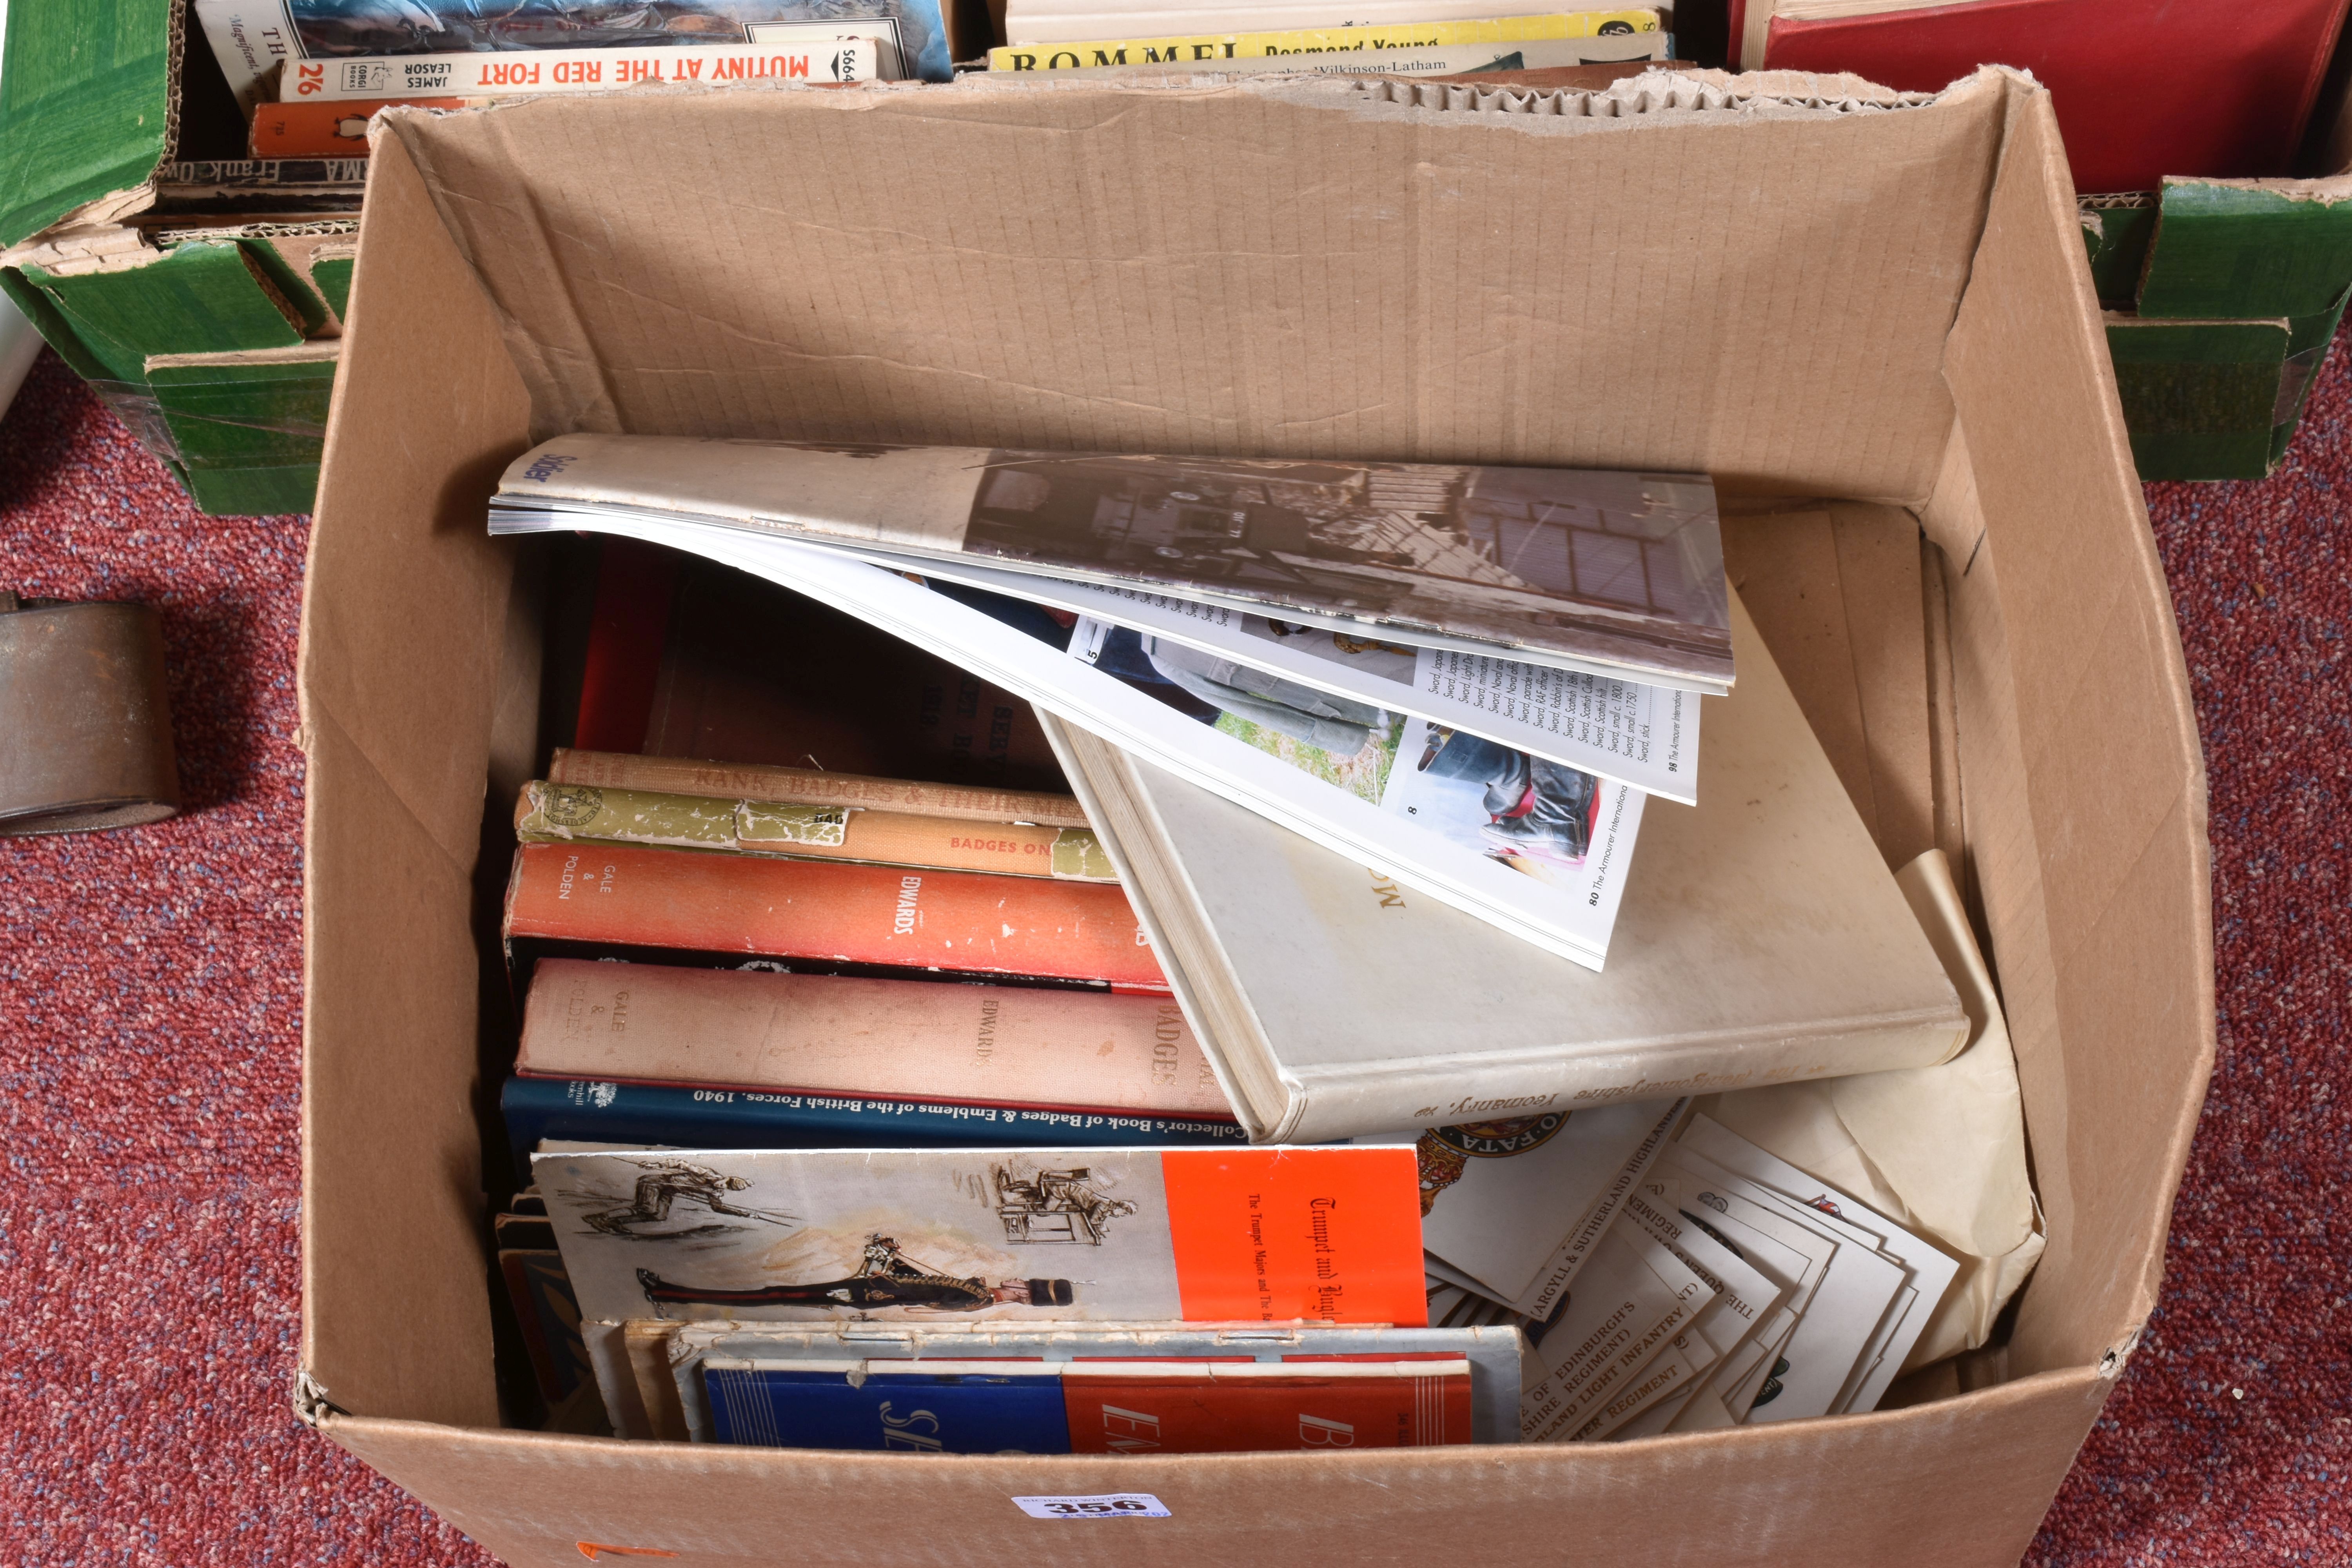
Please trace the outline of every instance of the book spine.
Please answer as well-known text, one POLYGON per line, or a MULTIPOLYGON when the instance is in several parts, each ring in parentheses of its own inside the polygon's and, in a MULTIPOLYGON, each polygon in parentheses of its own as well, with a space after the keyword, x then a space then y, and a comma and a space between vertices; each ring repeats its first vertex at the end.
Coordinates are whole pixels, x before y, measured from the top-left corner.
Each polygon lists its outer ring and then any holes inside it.
POLYGON ((590 628, 582 671, 574 739, 579 745, 615 753, 634 752, 645 744, 660 684, 677 589, 678 558, 663 547, 620 536, 602 536, 597 542, 598 563, 590 628))
POLYGON ((1167 984, 1122 890, 1115 885, 623 847, 526 843, 517 849, 506 902, 506 937, 722 952, 926 970, 1098 981, 1118 988, 1165 994, 1167 984))
POLYGON ((919 1094, 928 1098, 1034 1108, 1213 1118, 1230 1114, 1206 1060, 1174 1002, 1164 998, 1009 987, 553 960, 539 963, 530 982, 517 1071, 540 1076, 856 1095, 919 1094))
POLYGON ((1245 1146, 1247 1137, 1231 1121, 950 1103, 944 1101, 687 1088, 517 1076, 507 1079, 499 1100, 520 1181, 530 1182, 530 1156, 545 1139, 642 1147, 663 1145, 704 1149, 1004 1147, 1049 1148, 1245 1146))
MULTIPOLYGON (((548 1340, 528 1270, 531 1257, 521 1249, 500 1248, 497 1254, 514 1316, 542 1399, 551 1407, 571 1391, 563 1386, 548 1340)), ((539 1254, 541 1259, 552 1255, 560 1262, 560 1254, 549 1249, 539 1254)))
POLYGON ((1471 1381, 1468 1373, 1352 1377, 1241 1378, 1134 1376, 1109 1366, 1082 1369, 1073 1364, 1062 1375, 1071 1452, 1121 1455, 1404 1447, 1471 1442, 1471 1381))
POLYGON ((258 105, 251 123, 250 146, 255 159, 364 159, 370 154, 365 125, 373 111, 400 104, 447 110, 466 107, 469 100, 452 98, 406 98, 268 103, 258 105))
POLYGON ((635 945, 604 942, 586 942, 549 940, 510 935, 504 946, 517 1008, 520 1009, 538 963, 551 959, 624 962, 641 966, 838 976, 1102 994, 1165 996, 1165 989, 1148 985, 1112 985, 1104 981, 1055 976, 977 973, 944 968, 848 963, 812 957, 746 956, 743 952, 635 945))
POLYGON ((1349 45, 1238 54, 1198 62, 1143 59, 1129 47, 1088 47, 1083 57, 1067 47, 1040 46, 1015 50, 1013 69, 1071 77, 1114 76, 1171 62, 1182 68, 1245 73, 1282 70, 1347 76, 1403 75, 1430 77, 1575 67, 1668 58, 1670 34, 1650 33, 1596 38, 1539 37, 1513 42, 1467 43, 1429 47, 1370 47, 1349 45))
POLYGON ((872 79, 877 72, 877 50, 869 39, 845 37, 813 47, 721 44, 572 49, 485 50, 289 61, 280 95, 299 100, 415 97, 496 97, 605 91, 645 84, 728 85, 739 82, 847 82, 872 79))
POLYGON ((727 1444, 822 1449, 950 1454, 1060 1454, 1070 1452, 1059 1379, 1050 1373, 968 1371, 950 1375, 876 1369, 854 1374, 837 1371, 709 1367, 704 1373, 715 1438, 727 1444))
POLYGON ((1092 829, 1004 824, 984 828, 955 819, 829 805, 783 804, 614 787, 533 781, 518 799, 515 832, 525 842, 591 841, 870 863, 1097 882, 1117 882, 1117 874, 1092 829))
MULTIPOLYGON (((368 171, 364 157, 351 156, 256 159, 250 158, 183 161, 163 165, 154 177, 158 185, 230 187, 242 191, 278 192, 298 187, 363 184, 368 171)), ((207 189, 204 195, 225 195, 225 191, 207 189)), ((329 239, 320 248, 333 249, 336 242, 329 239)), ((343 247, 347 253, 356 247, 346 242, 343 247)))
POLYGON ((593 1378, 579 1325, 579 1308, 557 1248, 516 1248, 501 1247, 497 1254, 541 1396, 552 1407, 593 1378))
POLYGON ((852 807, 969 821, 1080 828, 1091 826, 1078 802, 1067 795, 986 789, 775 766, 750 766, 584 749, 558 748, 548 769, 551 783, 700 795, 721 795, 757 802, 852 807))
POLYGON ((1562 13, 1462 21, 1202 34, 1148 38, 1123 38, 994 47, 988 56, 988 69, 1045 71, 1137 65, 1200 66, 1246 58, 1359 51, 1374 59, 1388 54, 1433 48, 1592 37, 1612 23, 1637 32, 1658 32, 1659 17, 1654 9, 1562 13))
POLYGON ((1312 1142, 1349 1136, 1360 1126, 1396 1123, 1445 1124, 1499 1115, 1518 1115, 1759 1089, 1779 1084, 1937 1065, 1950 1059, 1966 1042, 1968 1026, 1924 1011, 1862 1020, 1801 1034, 1744 1038, 1717 1035, 1644 1041, 1641 1049, 1561 1053, 1549 1061, 1517 1060, 1481 1069, 1455 1060, 1397 1060, 1331 1070, 1312 1068, 1294 1073, 1295 1098, 1267 1135, 1273 1142, 1312 1142))

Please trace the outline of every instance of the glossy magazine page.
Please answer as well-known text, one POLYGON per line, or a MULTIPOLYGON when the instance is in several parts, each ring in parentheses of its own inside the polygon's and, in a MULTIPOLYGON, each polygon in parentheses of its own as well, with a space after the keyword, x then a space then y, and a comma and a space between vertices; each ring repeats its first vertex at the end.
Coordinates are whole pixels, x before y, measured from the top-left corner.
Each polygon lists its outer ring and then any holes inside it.
POLYGON ((1254 459, 876 445, 849 446, 583 434, 543 443, 509 466, 495 505, 698 516, 780 536, 1158 592, 1343 629, 1381 628, 1396 641, 1482 652, 1703 691, 1727 689, 1734 669, 1715 489, 1704 475, 1330 460, 1254 459))

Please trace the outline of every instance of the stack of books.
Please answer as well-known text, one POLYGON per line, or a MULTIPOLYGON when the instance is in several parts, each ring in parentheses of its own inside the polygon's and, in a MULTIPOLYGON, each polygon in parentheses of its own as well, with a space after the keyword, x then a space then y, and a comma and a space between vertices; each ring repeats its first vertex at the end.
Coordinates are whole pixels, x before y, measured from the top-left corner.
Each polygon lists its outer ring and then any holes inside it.
POLYGON ((1969 1035, 1958 995, 1726 578, 1713 486, 1694 475, 574 436, 518 458, 492 506, 492 531, 604 536, 574 737, 518 795, 503 938, 520 1023, 502 1102, 518 1194, 496 1225, 503 1274, 546 1402, 625 1436, 919 1452, 1194 1452, 1607 1438, 1874 1407, 1957 1276, 1945 1253, 1700 1113, 1697 1096, 1752 1085, 1946 1060, 1969 1035))
POLYGON ((1096 1142, 1238 1142, 1241 1136, 1107 860, 1067 796, 957 801, 981 793, 773 769, 702 769, 690 763, 559 752, 552 782, 530 784, 520 799, 503 929, 510 973, 524 996, 518 1068, 502 1103, 518 1148, 551 1137, 751 1146, 779 1139, 1033 1141, 1092 1128, 1096 1142), (723 773, 758 798, 730 799, 570 781, 723 773), (842 784, 887 788, 923 812, 808 803, 842 784))

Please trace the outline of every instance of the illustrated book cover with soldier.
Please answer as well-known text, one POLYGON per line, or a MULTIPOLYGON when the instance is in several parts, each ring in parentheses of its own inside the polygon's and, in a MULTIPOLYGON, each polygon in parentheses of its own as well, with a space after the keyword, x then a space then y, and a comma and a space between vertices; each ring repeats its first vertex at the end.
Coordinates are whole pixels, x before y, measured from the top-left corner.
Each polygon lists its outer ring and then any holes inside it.
POLYGON ((1417 1164, 1408 1148, 839 1150, 540 1154, 532 1166, 586 1322, 641 1319, 796 1321, 831 1319, 1260 1321, 1420 1324, 1425 1321, 1417 1164))

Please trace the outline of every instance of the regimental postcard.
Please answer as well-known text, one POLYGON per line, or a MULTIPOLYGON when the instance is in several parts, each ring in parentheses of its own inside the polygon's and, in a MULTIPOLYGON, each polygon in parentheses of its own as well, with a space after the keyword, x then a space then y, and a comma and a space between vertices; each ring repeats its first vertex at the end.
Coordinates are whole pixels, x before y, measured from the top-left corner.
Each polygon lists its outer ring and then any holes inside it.
POLYGON ((1414 1143, 1421 1178, 1425 1249, 1489 1297, 1525 1317, 1549 1319, 1625 1198, 1659 1152, 1688 1102, 1643 1101, 1427 1129, 1414 1143))
POLYGON ((1268 1147, 1228 1150, 825 1150, 554 1153, 537 1156, 532 1166, 586 1322, 652 1318, 787 1321, 817 1320, 1368 1322, 1418 1326, 1425 1322, 1416 1164, 1407 1148, 1268 1147))

